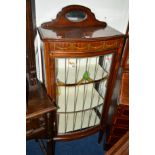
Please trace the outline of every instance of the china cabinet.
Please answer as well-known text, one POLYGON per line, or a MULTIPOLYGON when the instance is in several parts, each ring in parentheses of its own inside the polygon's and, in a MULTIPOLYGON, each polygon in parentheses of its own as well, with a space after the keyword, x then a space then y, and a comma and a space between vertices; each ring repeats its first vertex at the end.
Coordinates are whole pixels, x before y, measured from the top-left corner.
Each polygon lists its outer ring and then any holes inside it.
POLYGON ((100 131, 104 132, 105 128, 105 122, 108 116, 108 111, 115 81, 124 41, 124 35, 106 24, 108 23, 97 20, 89 8, 78 5, 72 5, 63 8, 57 15, 56 19, 42 24, 38 29, 41 41, 41 53, 42 65, 43 85, 45 86, 47 93, 54 102, 57 108, 56 118, 53 124, 55 133, 54 140, 71 140, 87 136, 96 132, 100 131))

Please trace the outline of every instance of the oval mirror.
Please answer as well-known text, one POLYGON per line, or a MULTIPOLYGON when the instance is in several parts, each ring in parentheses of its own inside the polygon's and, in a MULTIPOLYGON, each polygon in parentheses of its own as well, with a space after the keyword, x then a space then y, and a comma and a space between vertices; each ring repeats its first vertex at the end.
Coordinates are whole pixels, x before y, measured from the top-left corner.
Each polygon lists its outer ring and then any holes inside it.
POLYGON ((69 20, 73 22, 80 22, 86 19, 87 18, 87 14, 86 13, 79 10, 74 10, 72 11, 71 11, 67 13, 66 13, 65 17, 69 20))

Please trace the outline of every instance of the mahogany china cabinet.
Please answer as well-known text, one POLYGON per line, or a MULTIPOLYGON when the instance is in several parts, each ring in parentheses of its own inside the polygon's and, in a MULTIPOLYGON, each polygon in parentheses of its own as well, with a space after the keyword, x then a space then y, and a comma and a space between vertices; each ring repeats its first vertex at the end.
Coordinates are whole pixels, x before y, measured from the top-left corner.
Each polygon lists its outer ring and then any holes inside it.
POLYGON ((43 85, 45 86, 47 93, 54 102, 57 109, 56 114, 56 118, 53 123, 54 131, 54 140, 71 140, 84 137, 95 133, 99 131, 104 133, 105 129, 105 123, 107 119, 110 102, 115 82, 124 42, 124 35, 109 26, 104 22, 97 20, 89 8, 78 5, 69 5, 71 6, 64 7, 57 15, 56 19, 42 24, 38 29, 41 41, 41 54, 43 78, 43 85))

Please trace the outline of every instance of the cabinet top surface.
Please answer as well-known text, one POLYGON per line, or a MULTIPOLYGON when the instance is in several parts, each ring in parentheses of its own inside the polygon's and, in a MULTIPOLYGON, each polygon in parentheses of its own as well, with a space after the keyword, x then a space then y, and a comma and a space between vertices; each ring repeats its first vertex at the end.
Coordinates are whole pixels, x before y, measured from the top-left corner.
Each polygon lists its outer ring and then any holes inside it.
POLYGON ((81 28, 67 27, 69 28, 59 28, 47 29, 40 27, 38 29, 40 36, 42 40, 58 40, 56 41, 65 40, 89 40, 102 39, 114 37, 121 37, 124 35, 118 31, 114 29, 109 26, 104 27, 106 28, 99 27, 81 28))

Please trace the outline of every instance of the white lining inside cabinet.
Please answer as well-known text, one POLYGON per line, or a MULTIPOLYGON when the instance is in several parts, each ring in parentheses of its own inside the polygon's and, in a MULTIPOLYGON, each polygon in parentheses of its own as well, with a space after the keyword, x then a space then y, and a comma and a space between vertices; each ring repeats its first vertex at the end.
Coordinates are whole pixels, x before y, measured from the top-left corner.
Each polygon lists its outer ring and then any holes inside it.
MULTIPOLYGON (((102 78, 102 75, 104 78, 107 74, 101 67, 100 65, 94 66, 96 65, 90 64, 88 69, 90 74, 90 78, 94 80, 98 80, 102 78), (95 73, 94 74, 95 70, 95 68, 96 70, 96 76, 95 73), (95 75, 95 77, 93 76, 95 75)), ((66 82, 68 84, 72 84, 76 82, 75 79, 76 70, 75 67, 73 67, 71 65, 67 71, 70 76, 68 78, 66 82)), ((85 71, 86 69, 87 71, 86 66, 83 65, 82 67, 79 67, 80 64, 78 62, 77 70, 78 74, 77 78, 77 82, 78 82, 82 79, 83 75, 83 74, 85 71)), ((65 72, 64 68, 59 68, 58 70, 58 74, 57 78, 61 81, 65 81, 65 72)), ((74 66, 74 63, 73 65, 74 66)))
POLYGON ((82 129, 96 125, 98 125, 100 121, 100 120, 97 116, 95 112, 92 110, 93 111, 87 110, 89 111, 82 112, 78 112, 74 114, 75 113, 69 113, 65 115, 64 113, 62 114, 61 112, 59 115, 59 122, 58 131, 59 133, 63 133, 76 130, 82 129), (76 116, 76 120, 74 120, 74 116, 76 116), (67 123, 66 121, 65 123, 65 118, 67 118, 67 123), (91 117, 88 116, 91 114, 91 117), (89 121, 90 118, 90 123, 89 121), (66 123, 66 125, 64 124, 66 123))
MULTIPOLYGON (((93 84, 88 84, 85 86, 86 85, 77 86, 77 88, 73 87, 67 87, 66 90, 66 94, 68 94, 67 101, 67 105, 66 112, 70 112, 84 110, 91 108, 93 108, 99 105, 103 104, 104 100, 104 98, 97 92, 93 86, 93 84), (74 110, 74 104, 75 100, 77 100, 76 103, 77 103, 74 110), (86 104, 84 105, 84 101, 86 104), (92 95, 93 93, 93 97, 92 95), (85 95, 85 99, 84 97, 85 95), (84 106, 83 108, 83 104, 84 106)), ((65 97, 65 87, 61 86, 63 87, 59 87, 59 90, 60 94, 58 98, 58 108, 59 106, 58 112, 65 112, 65 105, 64 101, 65 97)), ((105 87, 104 89, 106 89, 105 87)))
POLYGON ((97 125, 99 124, 100 120, 99 116, 97 114, 96 110, 101 114, 104 103, 104 99, 107 87, 107 83, 111 66, 112 58, 112 54, 105 54, 107 55, 87 58, 56 58, 56 62, 57 96, 57 102, 58 108, 57 112, 58 126, 58 133, 64 133, 79 130, 97 125), (88 74, 87 79, 83 78, 86 71, 88 74))

